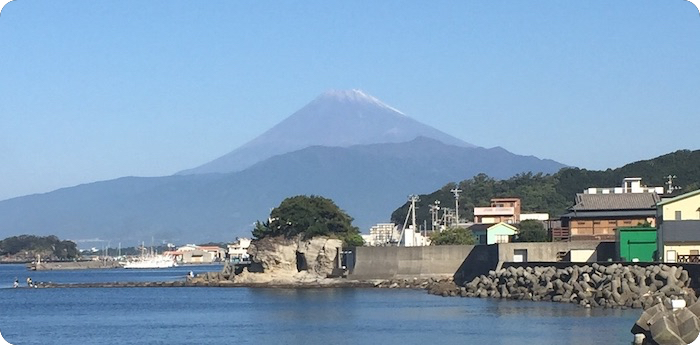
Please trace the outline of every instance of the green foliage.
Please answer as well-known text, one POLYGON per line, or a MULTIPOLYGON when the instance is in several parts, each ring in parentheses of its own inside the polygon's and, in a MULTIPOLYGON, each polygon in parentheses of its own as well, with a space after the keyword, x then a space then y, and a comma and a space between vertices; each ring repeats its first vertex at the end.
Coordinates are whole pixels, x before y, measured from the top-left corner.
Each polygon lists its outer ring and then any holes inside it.
POLYGON ((516 242, 549 242, 551 241, 546 230, 545 231, 544 225, 542 222, 535 220, 525 220, 519 223, 520 227, 516 242))
MULTIPOLYGON (((473 220, 473 208, 489 206, 491 197, 517 197, 521 199, 523 213, 536 212, 545 212, 555 217, 561 215, 574 204, 575 195, 590 187, 608 187, 619 186, 624 177, 641 177, 644 183, 651 186, 664 186, 666 181, 665 176, 672 175, 679 176, 674 181, 675 185, 682 187, 682 193, 700 189, 700 151, 682 150, 649 160, 635 162, 616 169, 597 171, 575 168, 564 168, 554 174, 544 174, 522 173, 505 180, 496 180, 484 174, 480 174, 458 183, 449 183, 440 189, 430 194, 420 195, 420 200, 417 204, 417 223, 432 222, 428 206, 436 200, 440 201, 442 207, 454 208, 455 202, 454 197, 450 190, 458 186, 463 190, 460 199, 460 218, 473 220)), ((391 220, 398 224, 403 224, 410 204, 406 203, 392 213, 391 220)))
POLYGON ((56 236, 39 237, 31 235, 22 235, 6 238, 0 242, 0 256, 11 256, 18 255, 31 258, 36 255, 42 255, 45 259, 60 260, 66 260, 78 258, 79 254, 76 243, 67 240, 63 241, 59 240, 56 236))
POLYGON ((641 228, 653 228, 652 224, 650 222, 646 221, 639 223, 634 227, 641 228))
POLYGON ((472 232, 468 229, 463 227, 449 227, 441 232, 435 232, 430 235, 431 245, 472 245, 476 243, 476 239, 472 232))
POLYGON ((346 246, 355 246, 364 244, 357 228, 352 225, 352 218, 339 208, 332 200, 318 196, 307 196, 301 195, 284 199, 279 206, 271 211, 269 221, 263 222, 257 221, 252 233, 253 237, 259 239, 270 236, 277 236, 294 237, 299 235, 306 239, 318 236, 327 236, 342 239, 346 246))

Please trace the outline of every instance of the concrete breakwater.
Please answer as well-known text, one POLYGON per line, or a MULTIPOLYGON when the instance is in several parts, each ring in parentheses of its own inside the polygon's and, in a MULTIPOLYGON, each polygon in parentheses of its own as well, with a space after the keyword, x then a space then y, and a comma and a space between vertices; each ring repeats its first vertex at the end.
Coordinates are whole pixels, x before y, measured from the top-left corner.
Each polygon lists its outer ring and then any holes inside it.
POLYGON ((700 334, 700 302, 697 302, 687 307, 685 300, 669 299, 655 305, 645 310, 630 331, 634 334, 634 345, 684 345, 692 343, 697 339, 700 334))
MULTIPOLYGON (((66 283, 38 282, 34 283, 34 288, 40 288, 44 289, 49 288, 126 288, 183 287, 227 287, 231 288, 240 287, 269 288, 367 288, 375 286, 372 282, 349 281, 341 279, 322 282, 294 283, 238 283, 231 281, 195 281, 191 280, 183 281, 155 282, 109 282, 87 283, 66 283)), ((26 289, 26 287, 21 288, 26 289)))
POLYGON ((26 265, 29 270, 43 271, 48 270, 71 270, 94 269, 121 268, 123 266, 116 261, 68 261, 66 262, 50 262, 32 263, 26 265))
POLYGON ((432 293, 443 295, 488 298, 503 298, 507 299, 575 303, 588 307, 624 308, 648 308, 655 304, 659 299, 674 296, 682 296, 690 305, 697 300, 694 290, 689 288, 690 280, 688 272, 681 267, 669 266, 663 264, 644 267, 616 265, 604 266, 594 263, 590 265, 575 265, 564 268, 546 267, 513 267, 492 271, 487 275, 479 276, 461 286, 450 282, 436 282, 426 288, 432 293))

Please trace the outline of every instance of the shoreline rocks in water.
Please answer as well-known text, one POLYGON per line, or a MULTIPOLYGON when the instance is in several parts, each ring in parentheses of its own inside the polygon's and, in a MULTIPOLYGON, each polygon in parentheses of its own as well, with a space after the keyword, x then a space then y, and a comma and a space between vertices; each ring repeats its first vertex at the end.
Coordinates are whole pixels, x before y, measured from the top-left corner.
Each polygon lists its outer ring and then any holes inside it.
POLYGON ((328 286, 357 285, 361 283, 330 278, 338 266, 339 255, 342 249, 342 240, 322 236, 306 239, 298 236, 293 238, 277 237, 268 237, 253 241, 248 250, 253 262, 250 266, 245 268, 237 275, 230 272, 207 272, 188 280, 194 283, 219 284, 217 283, 231 284, 238 286, 301 286, 328 286))
POLYGON ((690 279, 687 272, 680 267, 670 266, 662 264, 645 267, 615 264, 607 266, 594 263, 590 265, 577 265, 564 268, 546 267, 510 267, 479 276, 461 286, 447 282, 434 283, 428 287, 430 293, 441 295, 471 297, 560 302, 565 303, 574 303, 587 307, 622 308, 649 308, 661 298, 680 296, 685 299, 689 305, 696 302, 695 292, 689 288, 690 279))

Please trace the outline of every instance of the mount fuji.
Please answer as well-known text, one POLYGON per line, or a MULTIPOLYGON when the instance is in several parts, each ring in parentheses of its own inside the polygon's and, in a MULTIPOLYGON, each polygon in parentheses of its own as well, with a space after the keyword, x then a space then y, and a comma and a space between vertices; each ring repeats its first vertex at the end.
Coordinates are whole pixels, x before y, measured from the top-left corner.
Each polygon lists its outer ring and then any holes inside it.
POLYGON ((268 218, 269 211, 287 197, 302 194, 313 194, 331 198, 355 220, 354 224, 364 231, 372 224, 389 221, 392 211, 404 203, 407 195, 431 192, 447 183, 468 179, 479 173, 485 173, 495 178, 507 178, 522 172, 554 173, 565 165, 551 160, 513 154, 500 147, 488 149, 473 145, 410 118, 399 111, 358 90, 326 92, 260 136, 216 160, 171 176, 155 177, 127 177, 64 188, 49 193, 26 196, 0 201, 0 238, 22 234, 53 235, 74 240, 89 239, 136 244, 150 237, 156 240, 184 243, 232 240, 235 236, 249 236, 254 221, 268 218))
POLYGON ((208 163, 177 173, 181 175, 209 173, 224 173, 240 171, 273 156, 298 150, 312 146, 345 147, 370 144, 406 142, 419 137, 431 138, 449 145, 471 148, 475 146, 427 125, 421 123, 407 116, 398 110, 363 92, 363 90, 333 90, 325 92, 308 104, 281 122, 254 139, 229 153, 208 163))

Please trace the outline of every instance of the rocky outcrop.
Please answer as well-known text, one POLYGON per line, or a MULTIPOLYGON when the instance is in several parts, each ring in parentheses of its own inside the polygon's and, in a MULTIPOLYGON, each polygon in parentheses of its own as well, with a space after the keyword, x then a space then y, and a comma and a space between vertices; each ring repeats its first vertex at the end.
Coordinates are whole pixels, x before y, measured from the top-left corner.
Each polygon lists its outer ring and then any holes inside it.
POLYGON ((337 264, 339 254, 342 249, 342 241, 325 237, 315 237, 311 239, 273 237, 254 241, 247 251, 253 259, 253 264, 250 269, 244 269, 242 273, 234 277, 233 281, 238 284, 251 284, 268 283, 274 285, 305 284, 333 284, 329 278, 337 264))

